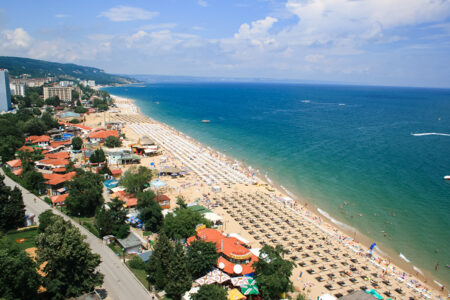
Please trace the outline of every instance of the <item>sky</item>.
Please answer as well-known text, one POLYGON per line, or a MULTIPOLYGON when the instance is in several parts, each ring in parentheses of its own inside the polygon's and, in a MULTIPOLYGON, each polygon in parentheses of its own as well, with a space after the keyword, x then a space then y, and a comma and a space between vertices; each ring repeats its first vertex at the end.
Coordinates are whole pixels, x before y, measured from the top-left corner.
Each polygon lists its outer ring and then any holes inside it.
POLYGON ((91 0, 66 1, 34 0, 0 0, 0 55, 25 57, 60 62, 69 62, 100 68, 110 73, 125 74, 152 74, 182 76, 264 78, 325 81, 376 85, 450 87, 450 0, 214 0, 175 0, 109 1, 91 0))

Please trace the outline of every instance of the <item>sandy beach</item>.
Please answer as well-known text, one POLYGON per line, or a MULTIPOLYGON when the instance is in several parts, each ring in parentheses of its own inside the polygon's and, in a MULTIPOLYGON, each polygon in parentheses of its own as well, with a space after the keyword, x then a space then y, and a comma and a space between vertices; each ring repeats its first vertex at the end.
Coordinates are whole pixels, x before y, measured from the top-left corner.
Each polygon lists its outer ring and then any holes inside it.
POLYGON ((143 136, 149 136, 161 149, 161 155, 141 158, 141 165, 149 167, 154 165, 156 169, 171 166, 184 170, 188 174, 180 178, 162 177, 167 184, 165 192, 172 200, 171 207, 175 206, 175 196, 183 196, 188 203, 197 202, 223 217, 225 221, 221 229, 228 233, 237 233, 247 239, 251 248, 261 248, 264 244, 283 245, 287 258, 294 260, 297 265, 291 278, 297 291, 306 292, 313 300, 325 292, 336 296, 345 295, 354 290, 374 289, 386 299, 419 299, 447 299, 448 290, 440 291, 438 285, 419 274, 395 261, 382 257, 375 251, 369 255, 369 240, 358 236, 363 241, 357 242, 351 232, 342 231, 321 215, 316 214, 299 199, 286 194, 280 187, 269 184, 265 178, 253 176, 254 171, 244 164, 224 155, 165 124, 156 121, 142 114, 131 99, 113 96, 116 108, 105 113, 88 115, 84 125, 95 127, 104 126, 104 121, 123 123, 122 132, 126 135, 125 146, 134 143, 143 136))

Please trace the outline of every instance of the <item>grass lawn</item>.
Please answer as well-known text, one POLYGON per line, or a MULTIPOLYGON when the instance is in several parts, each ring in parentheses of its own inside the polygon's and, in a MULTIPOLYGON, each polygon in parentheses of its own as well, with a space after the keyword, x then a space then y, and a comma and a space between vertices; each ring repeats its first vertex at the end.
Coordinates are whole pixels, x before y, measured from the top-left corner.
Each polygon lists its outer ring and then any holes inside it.
POLYGON ((144 286, 144 287, 148 289, 148 282, 146 278, 147 275, 145 270, 138 269, 134 269, 130 267, 128 261, 126 264, 128 267, 134 274, 138 279, 144 286))
POLYGON ((37 227, 35 227, 31 229, 27 229, 20 231, 12 231, 8 233, 7 234, 8 239, 9 239, 14 243, 19 246, 22 250, 33 247, 36 247, 35 242, 35 238, 37 234, 37 227), (25 239, 25 241, 21 243, 18 243, 15 241, 19 239, 25 239))

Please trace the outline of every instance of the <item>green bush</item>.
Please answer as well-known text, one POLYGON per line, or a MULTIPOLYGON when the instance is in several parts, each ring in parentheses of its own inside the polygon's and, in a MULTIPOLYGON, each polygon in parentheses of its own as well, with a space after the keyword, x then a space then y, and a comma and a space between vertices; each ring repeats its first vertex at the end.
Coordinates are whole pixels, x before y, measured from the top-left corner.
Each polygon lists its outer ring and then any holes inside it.
POLYGON ((144 270, 146 265, 145 263, 142 259, 137 256, 133 256, 133 258, 128 262, 130 267, 130 268, 143 270, 143 268, 144 270))
POLYGON ((49 197, 45 197, 44 200, 47 204, 52 205, 52 202, 50 198, 49 197))
POLYGON ((129 234, 130 233, 129 229, 129 225, 128 224, 124 224, 120 226, 115 238, 122 239, 126 238, 129 234))
POLYGON ((100 238, 100 234, 97 229, 92 223, 88 222, 82 222, 82 224, 84 227, 98 238, 100 238))

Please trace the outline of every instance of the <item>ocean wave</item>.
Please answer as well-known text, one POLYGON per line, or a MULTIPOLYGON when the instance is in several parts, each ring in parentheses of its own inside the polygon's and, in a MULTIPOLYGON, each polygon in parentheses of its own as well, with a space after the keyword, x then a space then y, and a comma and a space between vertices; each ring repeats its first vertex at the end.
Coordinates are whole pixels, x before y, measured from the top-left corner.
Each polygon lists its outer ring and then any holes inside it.
POLYGON ((374 251, 378 253, 379 254, 384 257, 388 257, 388 255, 384 252, 377 246, 374 248, 374 251))
POLYGON ((265 176, 265 177, 268 183, 272 185, 273 185, 273 183, 271 179, 266 175, 265 176))
POLYGON ((301 100, 301 102, 305 103, 309 103, 312 101, 308 100, 301 100))
POLYGON ((402 253, 399 254, 400 258, 401 258, 405 261, 409 263, 410 263, 410 260, 405 257, 402 253))
POLYGON ((418 268, 415 266, 413 266, 413 269, 417 272, 422 275, 424 275, 422 271, 418 268))
POLYGON ((450 134, 444 133, 437 133, 431 132, 433 133, 411 133, 412 136, 426 136, 433 135, 446 136, 450 136, 450 134))
POLYGON ((355 231, 355 228, 351 227, 351 226, 337 220, 332 217, 325 211, 319 208, 317 208, 318 212, 328 219, 332 222, 340 227, 353 232, 355 231))

